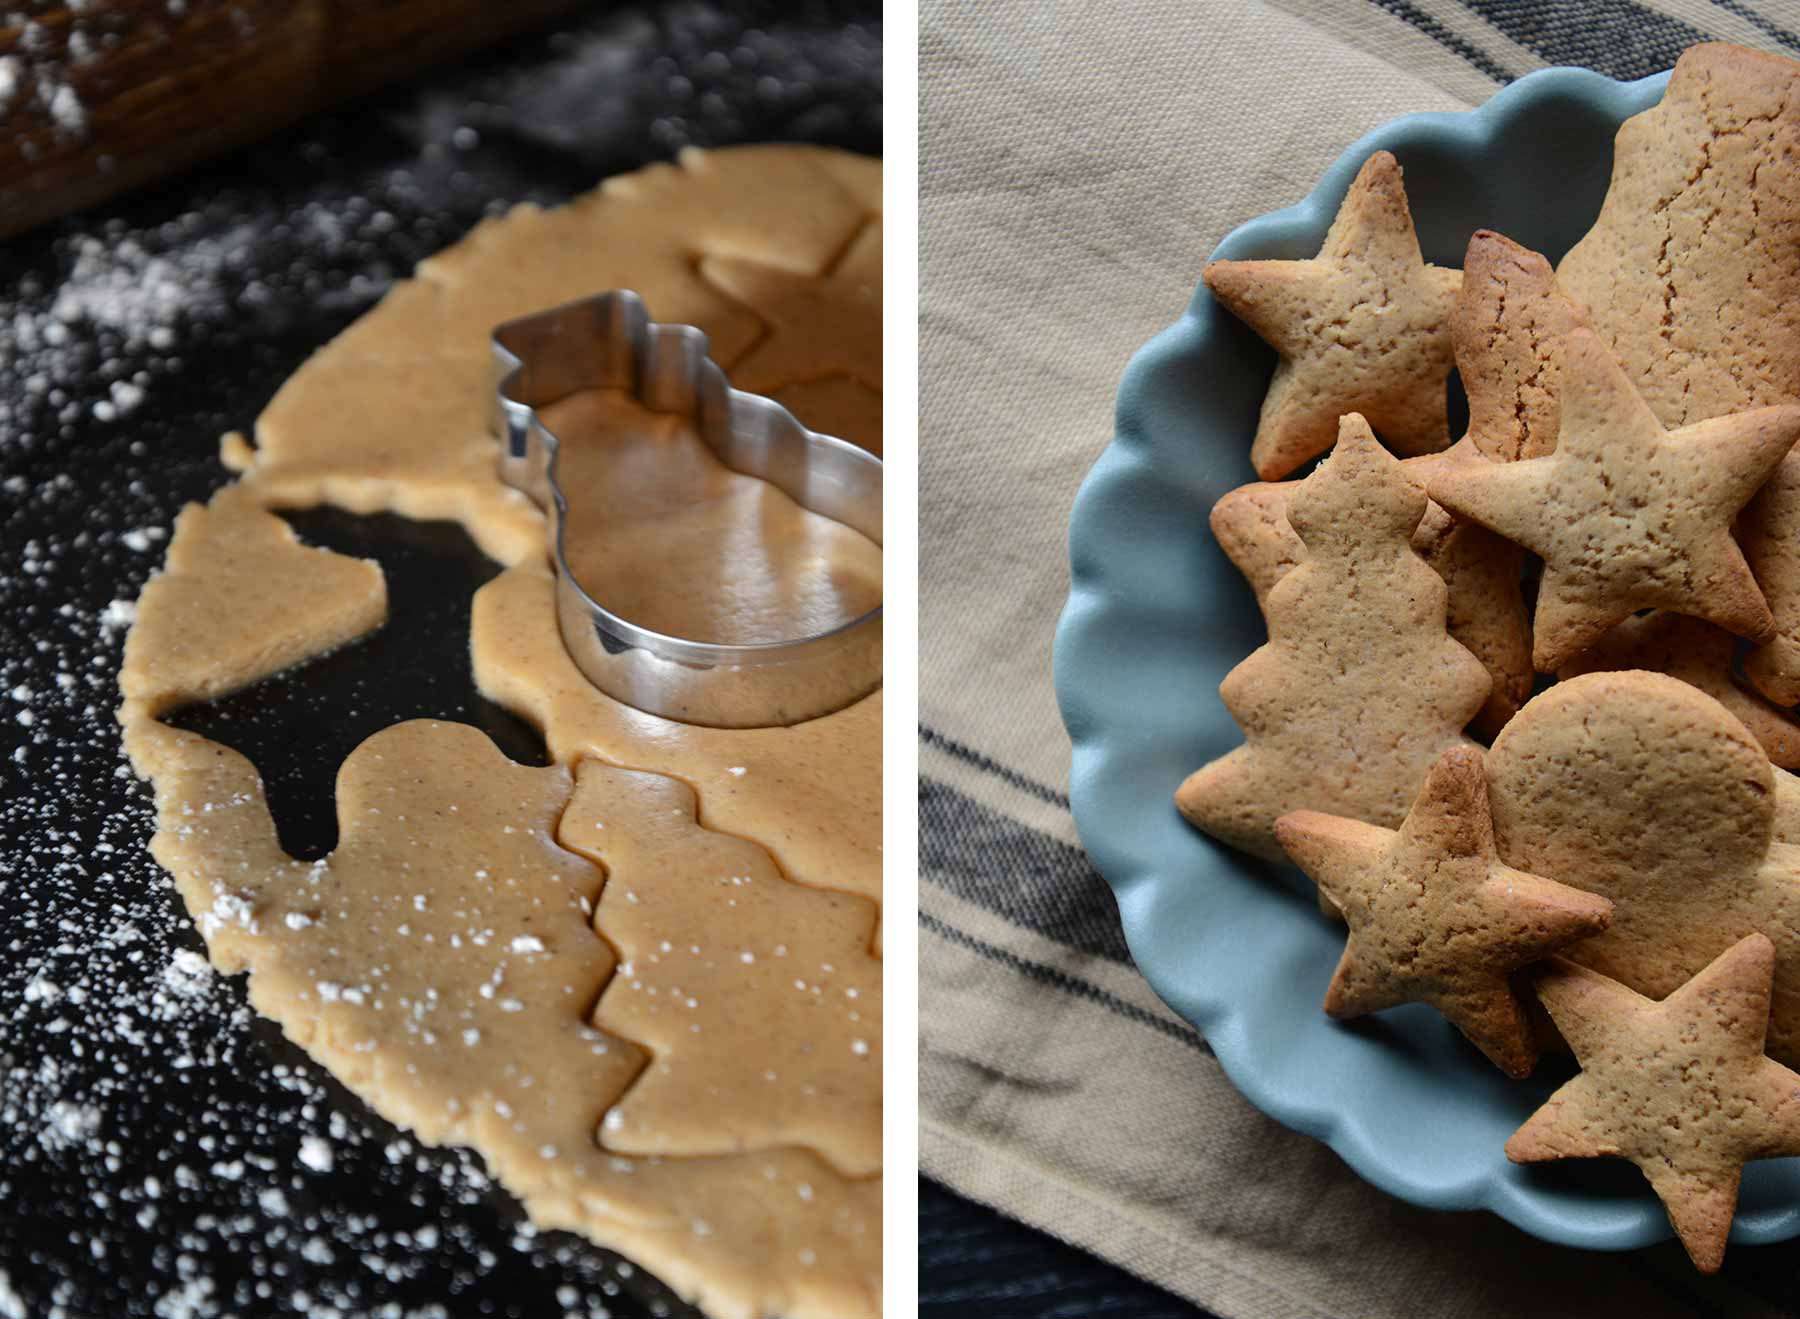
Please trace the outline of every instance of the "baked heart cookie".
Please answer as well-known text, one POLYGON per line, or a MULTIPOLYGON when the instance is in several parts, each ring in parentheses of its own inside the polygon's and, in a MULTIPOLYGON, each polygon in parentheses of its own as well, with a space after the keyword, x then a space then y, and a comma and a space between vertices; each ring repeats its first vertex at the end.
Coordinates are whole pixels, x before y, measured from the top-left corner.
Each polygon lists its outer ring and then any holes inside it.
POLYGON ((1282 478, 1332 447, 1342 415, 1359 412, 1393 450, 1411 455, 1441 450, 1449 444, 1445 384, 1453 363, 1448 320, 1460 285, 1460 273, 1426 264, 1422 259, 1397 160, 1383 150, 1371 156, 1354 179, 1316 257, 1308 260, 1214 261, 1205 268, 1202 278, 1215 297, 1281 355, 1264 401, 1251 452, 1252 465, 1265 481, 1282 478))
POLYGON ((1408 1002, 1425 1002, 1438 1010, 1497 1065, 1514 1077, 1528 1076, 1539 1057, 1524 1002, 1509 978, 1522 967, 1607 927, 1612 903, 1596 895, 1508 867, 1497 858, 1481 752, 1457 745, 1440 757, 1398 831, 1306 809, 1277 820, 1275 833, 1291 857, 1316 883, 1349 924, 1348 942, 1324 1001, 1325 1012, 1343 1020, 1408 1002))
POLYGON ((1402 821, 1432 765, 1447 747, 1469 744, 1460 732, 1486 699, 1490 680, 1478 660, 1445 632, 1445 586, 1410 546, 1411 536, 1425 510, 1425 494, 1354 413, 1342 420, 1339 441, 1328 458, 1295 489, 1286 513, 1306 556, 1274 585, 1264 601, 1271 639, 1227 675, 1219 692, 1246 736, 1245 744, 1192 774, 1178 789, 1175 802, 1188 820, 1220 840, 1272 861, 1287 859, 1274 833, 1274 820, 1294 809, 1320 810, 1391 827, 1402 821))
POLYGON ((1775 631, 1769 608, 1729 530, 1733 519, 1800 436, 1800 406, 1782 406, 1736 414, 1669 431, 1656 419, 1594 332, 1580 328, 1566 335, 1561 425, 1556 452, 1516 463, 1443 465, 1428 483, 1433 500, 1533 550, 1546 561, 1534 618, 1533 659, 1539 671, 1552 672, 1598 640, 1609 628, 1643 608, 1666 608, 1706 619, 1740 635, 1768 641, 1775 631))
POLYGON ((1709 623, 1672 612, 1660 610, 1625 620, 1606 633, 1595 645, 1557 670, 1559 679, 1589 672, 1640 669, 1666 674, 1705 691, 1739 719, 1761 745, 1774 764, 1790 770, 1800 768, 1800 727, 1782 710, 1739 686, 1732 675, 1737 646, 1736 638, 1709 623))
POLYGON ((1532 699, 1494 743, 1486 760, 1498 855, 1517 869, 1566 879, 1616 904, 1608 930, 1570 950, 1567 956, 1651 997, 1666 997, 1742 936, 1760 930, 1776 949, 1774 1005, 1769 1032, 1769 1055, 1789 1065, 1800 1063, 1800 848, 1773 842, 1777 774, 1753 736, 1722 705, 1694 687, 1662 674, 1628 671, 1584 674, 1556 684, 1532 699))
MULTIPOLYGON (((1566 255, 1557 272, 1567 290, 1590 307, 1594 323, 1656 416, 1671 428, 1764 406, 1800 402, 1800 247, 1792 239, 1800 198, 1800 62, 1727 44, 1703 44, 1682 54, 1658 105, 1624 122, 1617 135, 1612 180, 1599 217, 1587 235, 1566 255)), ((1739 524, 1740 540, 1773 612, 1775 636, 1747 660, 1746 672, 1762 693, 1783 706, 1800 702, 1800 549, 1800 457, 1784 463, 1739 524)))
POLYGON ((1752 932, 1660 1002, 1641 996, 1613 979, 1558 957, 1533 978, 1539 998, 1572 1048, 1583 1070, 1558 1090, 1506 1143, 1513 1162, 1528 1163, 1574 1158, 1624 1157, 1644 1171, 1698 1270, 1711 1275, 1722 1263, 1745 1161, 1800 1154, 1800 1076, 1764 1055, 1776 950, 1768 938, 1752 932))

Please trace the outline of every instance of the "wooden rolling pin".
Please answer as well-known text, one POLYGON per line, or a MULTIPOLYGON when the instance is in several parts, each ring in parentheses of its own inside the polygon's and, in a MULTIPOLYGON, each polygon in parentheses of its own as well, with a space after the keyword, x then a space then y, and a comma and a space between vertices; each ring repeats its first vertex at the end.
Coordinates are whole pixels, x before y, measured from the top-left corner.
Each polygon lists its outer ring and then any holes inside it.
POLYGON ((64 0, 31 12, 28 22, 0 14, 0 239, 279 129, 315 110, 575 8, 582 0, 64 0))

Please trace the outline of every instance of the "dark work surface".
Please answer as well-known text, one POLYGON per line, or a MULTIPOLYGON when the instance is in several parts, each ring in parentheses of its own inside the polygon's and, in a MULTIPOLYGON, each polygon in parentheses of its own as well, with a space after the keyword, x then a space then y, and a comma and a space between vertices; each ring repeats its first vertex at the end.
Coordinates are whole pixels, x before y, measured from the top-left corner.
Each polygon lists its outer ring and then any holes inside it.
POLYGON ((1048 1235, 1004 1217, 921 1176, 919 1183, 919 1314, 922 1319, 1122 1319, 1210 1319, 1209 1312, 1048 1235))
MULTIPOLYGON (((84 1319, 307 1315, 317 1319, 690 1314, 643 1273, 567 1234, 534 1234, 468 1154, 422 1150, 375 1117, 248 1009, 243 982, 214 976, 197 957, 200 941, 144 845, 152 829, 147 790, 124 769, 112 720, 126 607, 163 555, 176 511, 224 483, 217 436, 248 425, 287 375, 417 261, 512 201, 555 202, 685 145, 801 139, 880 153, 880 5, 767 2, 607 6, 555 33, 535 35, 322 117, 202 170, 0 246, 0 1315, 84 1319)), ((518 760, 542 760, 537 736, 474 693, 467 666, 468 596, 494 569, 455 527, 325 512, 292 518, 304 539, 382 561, 390 587, 393 622, 362 644, 175 720, 245 751, 265 775, 285 846, 318 857, 335 841, 331 786, 337 764, 370 731, 421 714, 476 723, 518 760)))

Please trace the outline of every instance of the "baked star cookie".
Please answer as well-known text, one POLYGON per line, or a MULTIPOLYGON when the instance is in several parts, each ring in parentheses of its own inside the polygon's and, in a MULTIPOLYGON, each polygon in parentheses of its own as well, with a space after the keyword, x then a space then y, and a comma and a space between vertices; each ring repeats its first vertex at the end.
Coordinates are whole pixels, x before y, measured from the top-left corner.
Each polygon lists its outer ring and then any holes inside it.
POLYGON ((1511 973, 1607 926, 1612 904, 1601 897, 1505 865, 1497 857, 1480 750, 1458 746, 1443 753, 1397 832, 1351 819, 1301 809, 1276 821, 1277 838, 1349 924, 1349 939, 1323 1003, 1326 1013, 1344 1020, 1411 1001, 1435 1007, 1496 1064, 1515 1078, 1530 1074, 1538 1056, 1525 1005, 1509 979, 1511 973))
POLYGON ((1556 453, 1516 463, 1438 467, 1428 486, 1433 500, 1531 549, 1546 561, 1534 619, 1533 660, 1539 671, 1555 671, 1636 610, 1659 606, 1706 619, 1741 635, 1767 641, 1774 633, 1769 608, 1730 532, 1732 521, 1800 435, 1800 406, 1768 407, 1666 432, 1593 331, 1578 329, 1566 336, 1561 426, 1556 453))
POLYGON ((1567 951, 1567 956, 1651 997, 1667 996, 1738 939, 1761 930, 1776 947, 1776 992, 1769 1034, 1769 1054, 1787 1065, 1800 1064, 1800 848, 1772 842, 1779 804, 1775 770, 1744 725, 1706 693, 1666 675, 1633 671, 1584 674, 1554 685, 1529 702, 1487 753, 1487 774, 1498 852, 1504 863, 1532 873, 1561 877, 1616 904, 1608 930, 1567 951))
MULTIPOLYGON (((1612 182, 1596 223, 1558 267, 1564 286, 1591 308, 1594 322, 1657 417, 1672 427, 1764 406, 1800 402, 1800 247, 1792 239, 1800 201, 1800 62, 1727 44, 1702 44, 1682 54, 1658 105, 1624 122, 1617 135, 1612 182)), ((1739 524, 1740 540, 1774 615, 1776 636, 1750 656, 1745 669, 1760 691, 1781 705, 1800 703, 1800 537, 1800 457, 1784 463, 1739 524)))
POLYGON ((1265 399, 1251 453, 1252 465, 1264 480, 1280 479, 1332 447, 1343 414, 1359 412, 1392 449, 1408 455, 1442 450, 1448 443, 1445 384, 1453 362, 1448 321, 1461 282, 1458 272, 1428 265, 1422 259, 1397 160, 1385 150, 1369 157, 1351 185, 1316 258, 1298 261, 1212 261, 1202 278, 1217 299, 1281 355, 1265 399))
POLYGON ((1478 660, 1444 631, 1446 587, 1410 546, 1410 538, 1425 509, 1425 494, 1378 442, 1361 416, 1344 417, 1338 443, 1324 463, 1295 488, 1286 515, 1306 554, 1268 593, 1265 604, 1271 640, 1228 674, 1219 692, 1247 737, 1245 744, 1192 774, 1176 792, 1176 805, 1191 822, 1220 840, 1273 861, 1287 859, 1273 831, 1277 817, 1307 807, 1391 827, 1400 824, 1433 763, 1450 746, 1469 745, 1460 732, 1486 699, 1490 680, 1478 660))
POLYGON ((1800 1154, 1800 1076, 1764 1055, 1776 949, 1767 937, 1752 932, 1660 1002, 1642 996, 1613 980, 1559 957, 1534 977, 1538 996, 1575 1052, 1582 1071, 1559 1089, 1507 1142, 1506 1153, 1516 1163, 1531 1163, 1573 1158, 1623 1157, 1644 1171, 1698 1270, 1709 1275, 1721 1268, 1744 1162, 1800 1154))
POLYGON ((1705 621, 1666 611, 1657 611, 1619 623, 1594 646, 1557 670, 1562 679, 1588 672, 1637 669, 1667 674, 1705 691, 1739 719, 1763 747, 1773 763, 1789 770, 1800 768, 1800 728, 1785 712, 1739 686, 1732 675, 1737 643, 1731 635, 1705 621))

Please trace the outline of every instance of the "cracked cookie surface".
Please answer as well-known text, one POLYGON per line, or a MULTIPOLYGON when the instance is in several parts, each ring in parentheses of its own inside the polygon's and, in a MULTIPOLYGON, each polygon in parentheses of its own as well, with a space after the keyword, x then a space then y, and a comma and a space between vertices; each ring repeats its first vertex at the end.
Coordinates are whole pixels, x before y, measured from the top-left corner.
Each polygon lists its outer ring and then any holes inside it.
MULTIPOLYGON (((1611 183, 1596 224, 1557 267, 1564 288, 1590 308, 1595 327, 1624 364, 1630 379, 1663 424, 1673 427, 1761 407, 1800 402, 1800 247, 1792 239, 1800 202, 1800 62, 1727 44, 1701 44, 1680 56, 1659 105, 1627 120, 1617 134, 1611 183)), ((1773 611, 1776 635, 1750 654, 1745 670, 1758 689, 1779 705, 1800 703, 1800 506, 1800 457, 1789 456, 1742 518, 1739 529, 1744 550, 1773 611)))

